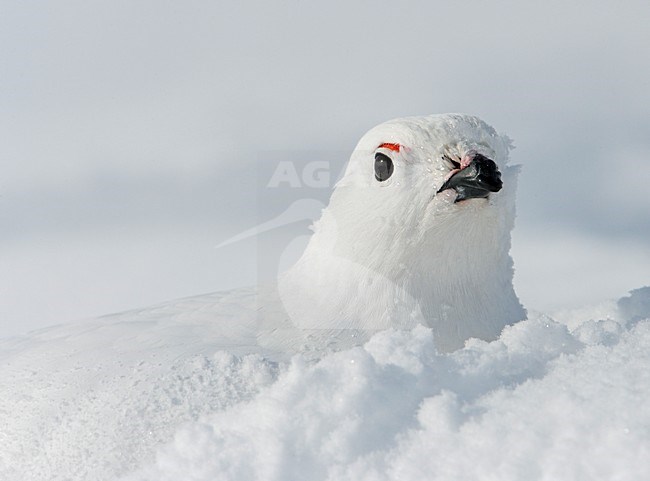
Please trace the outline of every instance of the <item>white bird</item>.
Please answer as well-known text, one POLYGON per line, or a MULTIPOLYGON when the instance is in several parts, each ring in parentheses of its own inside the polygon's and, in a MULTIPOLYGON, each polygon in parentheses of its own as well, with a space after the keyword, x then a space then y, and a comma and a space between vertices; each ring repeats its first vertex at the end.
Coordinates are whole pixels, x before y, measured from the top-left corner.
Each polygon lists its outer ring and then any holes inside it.
MULTIPOLYGON (((512 288, 513 264, 509 253, 518 167, 508 165, 509 140, 475 116, 449 114, 391 120, 372 129, 358 143, 302 257, 273 285, 201 296, 76 324, 46 329, 0 343, 0 422, 6 466, 0 461, 0 473, 39 479, 57 479, 52 473, 92 473, 96 479, 114 475, 111 465, 130 470, 152 455, 154 446, 168 439, 177 424, 253 394, 244 374, 223 374, 243 367, 231 358, 213 357, 219 350, 237 354, 255 353, 266 359, 281 359, 299 351, 318 358, 328 351, 360 344, 378 330, 423 325, 432 328, 439 351, 459 349, 471 336, 489 340, 497 338, 503 327, 527 316, 512 288), (15 467, 28 459, 29 470, 15 467), (102 451, 87 448, 101 442, 102 451)), ((272 378, 273 363, 265 364, 272 378)))
POLYGON ((437 347, 444 351, 460 348, 469 337, 494 340, 505 325, 524 319, 526 315, 513 289, 513 263, 509 255, 511 230, 513 226, 517 167, 507 165, 510 140, 476 117, 452 114, 398 119, 377 126, 362 138, 355 149, 344 175, 337 185, 302 257, 279 281, 281 298, 292 322, 299 327, 319 330, 404 328, 422 324, 433 329, 437 347))

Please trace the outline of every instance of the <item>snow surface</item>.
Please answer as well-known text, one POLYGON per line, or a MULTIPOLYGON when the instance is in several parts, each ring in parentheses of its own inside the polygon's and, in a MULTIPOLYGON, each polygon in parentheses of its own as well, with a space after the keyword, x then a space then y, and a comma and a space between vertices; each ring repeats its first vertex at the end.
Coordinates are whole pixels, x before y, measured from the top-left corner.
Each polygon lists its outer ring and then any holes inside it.
MULTIPOLYGON (((70 328, 55 339, 47 332, 2 342, 2 395, 0 425, 0 480, 219 480, 420 480, 424 479, 573 480, 648 480, 650 469, 650 288, 643 288, 617 302, 558 314, 555 320, 539 313, 505 330, 497 341, 471 340, 459 351, 443 355, 435 349, 430 328, 378 332, 366 344, 311 360, 299 355, 278 362, 259 354, 229 353, 228 345, 209 353, 206 341, 188 326, 183 349, 155 342, 165 325, 153 321, 166 310, 141 311, 138 322, 124 322, 125 315, 105 322, 103 328, 86 331, 70 328), (75 341, 79 379, 42 378, 37 370, 17 369, 16 365, 47 367, 47 344, 65 345, 65 341, 75 341), (117 351, 114 364, 97 360, 92 341, 104 338, 108 329, 131 341, 131 352, 117 351), (27 408, 47 392, 51 402, 36 412, 27 408), (94 384, 85 377, 92 365, 112 372, 95 373, 94 384), (60 393, 59 403, 52 401, 52 388, 60 393)), ((205 313, 210 304, 203 298, 205 313)))

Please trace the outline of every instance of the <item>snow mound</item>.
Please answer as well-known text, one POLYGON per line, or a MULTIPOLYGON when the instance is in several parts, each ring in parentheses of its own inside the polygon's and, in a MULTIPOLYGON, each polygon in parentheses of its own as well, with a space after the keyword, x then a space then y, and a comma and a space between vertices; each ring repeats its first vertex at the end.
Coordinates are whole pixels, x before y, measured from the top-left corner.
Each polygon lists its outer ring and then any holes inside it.
POLYGON ((75 367, 78 379, 70 378, 67 369, 44 380, 37 372, 22 372, 22 378, 3 377, 2 400, 0 404, 0 481, 38 481, 108 479, 137 469, 142 463, 152 459, 153 449, 170 439, 179 425, 253 397, 260 388, 273 382, 277 376, 277 364, 254 354, 240 357, 223 351, 209 355, 193 354, 169 363, 159 363, 157 357, 146 358, 133 364, 126 363, 117 356, 114 363, 93 364, 92 353, 75 367), (91 382, 87 381, 91 371, 95 371, 91 382), (21 390, 14 389, 22 383, 21 390))
POLYGON ((276 381, 262 388, 255 396, 178 428, 172 442, 159 449, 154 463, 124 477, 122 481, 295 480, 357 480, 488 479, 511 480, 603 479, 642 480, 650 473, 650 410, 644 407, 650 397, 650 320, 637 320, 629 325, 611 318, 590 319, 573 330, 543 315, 506 328, 499 339, 490 343, 471 339, 464 348, 451 354, 441 354, 435 349, 431 331, 421 326, 410 331, 387 330, 376 335, 363 346, 330 355, 315 363, 296 356, 283 367, 276 381))
POLYGON ((621 298, 617 303, 617 305, 622 317, 630 322, 635 322, 644 319, 650 318, 650 285, 631 291, 629 296, 621 298))
MULTIPOLYGON (((161 481, 266 480, 376 480, 469 479, 532 480, 583 479, 647 480, 650 467, 650 350, 650 289, 643 288, 616 302, 560 313, 552 318, 538 313, 506 329, 492 343, 473 339, 454 353, 441 353, 436 347, 432 328, 379 331, 362 345, 314 358, 309 352, 275 359, 263 350, 245 349, 234 341, 251 337, 233 306, 231 338, 222 338, 223 326, 215 326, 215 314, 229 305, 221 296, 202 296, 174 304, 99 320, 89 325, 70 325, 0 342, 0 480, 60 481, 83 480, 161 481)), ((232 306, 242 305, 238 296, 232 306)))

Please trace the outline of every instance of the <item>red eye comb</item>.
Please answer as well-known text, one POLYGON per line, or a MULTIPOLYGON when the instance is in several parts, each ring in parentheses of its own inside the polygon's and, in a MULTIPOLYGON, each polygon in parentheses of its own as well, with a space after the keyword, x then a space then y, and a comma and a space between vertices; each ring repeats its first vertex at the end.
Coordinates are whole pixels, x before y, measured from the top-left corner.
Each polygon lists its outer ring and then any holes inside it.
POLYGON ((392 143, 383 143, 377 148, 384 148, 397 152, 400 150, 401 146, 400 144, 392 143))

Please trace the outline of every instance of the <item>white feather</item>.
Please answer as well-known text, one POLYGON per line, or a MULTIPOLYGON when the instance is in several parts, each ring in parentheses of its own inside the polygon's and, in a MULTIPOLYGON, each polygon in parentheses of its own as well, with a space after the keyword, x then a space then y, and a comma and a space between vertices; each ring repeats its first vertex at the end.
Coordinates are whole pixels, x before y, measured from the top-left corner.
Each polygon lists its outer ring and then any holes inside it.
MULTIPOLYGON (((106 480, 116 467, 132 470, 151 457, 155 446, 171 437, 177 425, 252 396, 266 380, 248 379, 247 372, 267 372, 274 364, 257 360, 282 358, 299 351, 317 358, 325 352, 363 343, 376 331, 387 327, 408 328, 420 323, 433 328, 438 349, 448 351, 462 346, 467 338, 495 339, 504 326, 526 317, 512 289, 512 262, 509 254, 517 169, 507 165, 509 141, 477 118, 458 114, 394 120, 376 127, 361 139, 319 222, 302 258, 274 285, 194 297, 72 325, 53 327, 0 343, 0 431, 7 460, 27 460, 32 479, 52 479, 51 472, 103 473, 106 480), (442 155, 459 156, 470 148, 494 158, 503 174, 504 188, 488 200, 477 199, 454 203, 454 192, 436 193, 449 169, 442 155), (399 153, 391 153, 395 167, 392 177, 381 184, 374 179, 374 150, 385 141, 403 145, 399 153), (256 358, 236 362, 217 350, 240 355, 255 352, 256 358)), ((0 470, 13 471, 0 460, 0 470)))
POLYGON ((375 329, 412 327, 419 323, 433 328, 438 348, 446 351, 458 348, 471 336, 489 340, 497 337, 504 326, 523 319, 525 315, 512 286, 513 264, 509 255, 511 230, 513 226, 517 168, 508 164, 509 140, 476 117, 450 114, 392 120, 376 127, 360 140, 322 218, 315 225, 315 232, 302 258, 279 280, 281 298, 293 322, 299 327, 317 329, 375 329), (493 159, 502 171, 504 188, 487 199, 473 199, 454 204, 455 192, 445 191, 436 195, 450 169, 442 156, 461 157, 472 148, 493 159), (385 182, 375 181, 373 169, 375 151, 383 142, 402 145, 399 153, 391 153, 395 173, 385 182))

